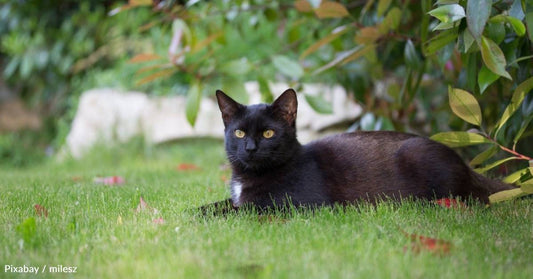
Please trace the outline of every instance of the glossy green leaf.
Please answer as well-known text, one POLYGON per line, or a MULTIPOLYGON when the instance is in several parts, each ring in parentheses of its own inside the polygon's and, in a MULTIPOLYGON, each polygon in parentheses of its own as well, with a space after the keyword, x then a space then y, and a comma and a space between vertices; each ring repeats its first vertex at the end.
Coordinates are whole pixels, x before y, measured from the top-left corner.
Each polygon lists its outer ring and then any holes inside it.
POLYGON ((378 1, 377 10, 377 15, 378 17, 382 16, 389 7, 392 1, 393 0, 380 0, 378 1))
POLYGON ((462 56, 461 54, 461 59, 463 62, 463 67, 465 68, 466 76, 466 80, 465 89, 471 92, 475 91, 477 83, 479 69, 478 68, 478 55, 463 54, 462 56))
POLYGON ((482 119, 481 110, 479 104, 474 96, 468 92, 461 89, 449 87, 449 100, 450 106, 453 112, 459 117, 465 121, 472 124, 479 126, 481 125, 482 119))
POLYGON ((521 184, 521 188, 520 188, 524 193, 529 194, 533 194, 533 179, 531 179, 521 184))
POLYGON ((191 85, 189 89, 187 94, 186 105, 186 116, 187 120, 191 126, 195 125, 196 120, 200 106, 202 96, 202 92, 200 84, 201 84, 200 81, 194 81, 191 85))
POLYGON ((305 94, 305 98, 308 104, 317 112, 323 114, 331 114, 333 111, 333 107, 331 103, 325 100, 322 96, 318 95, 313 95, 305 94))
POLYGON ((465 132, 442 132, 432 136, 430 139, 440 142, 450 147, 460 147, 481 144, 490 143, 490 140, 483 136, 475 133, 465 132))
POLYGON ((513 138, 513 142, 515 145, 519 141, 523 134, 526 130, 530 123, 533 119, 533 114, 531 114, 522 121, 520 130, 516 133, 514 139, 513 138))
POLYGON ((244 83, 241 79, 231 78, 227 78, 223 80, 222 85, 223 90, 232 98, 236 101, 242 104, 247 104, 249 101, 249 96, 244 85, 244 83))
POLYGON ((492 203, 502 202, 505 201, 510 200, 526 195, 522 189, 518 188, 514 189, 502 191, 495 193, 489 196, 489 202, 492 203))
POLYGON ((509 79, 512 80, 511 76, 509 74, 505 69, 506 65, 506 60, 504 55, 498 45, 491 40, 483 36, 482 37, 480 45, 481 50, 482 58, 487 68, 494 73, 509 79))
POLYGON ((440 0, 436 2, 435 5, 453 4, 455 4, 459 3, 459 0, 440 0))
POLYGON ((379 26, 378 29, 381 34, 385 34, 389 32, 391 30, 397 30, 400 25, 402 14, 401 10, 397 7, 393 7, 387 14, 382 22, 379 26))
POLYGON ((270 8, 268 8, 264 10, 264 14, 266 18, 269 22, 274 22, 279 19, 280 16, 279 15, 280 11, 276 9, 270 8))
POLYGON ((484 173, 489 170, 494 168, 506 162, 513 160, 520 159, 517 157, 508 157, 494 162, 484 167, 475 169, 476 172, 480 173, 484 173))
POLYGON ((487 89, 489 85, 496 81, 499 77, 499 75, 495 74, 491 71, 485 66, 483 65, 478 75, 478 83, 480 90, 481 95, 486 89, 487 89))
POLYGON ((493 156, 498 152, 499 148, 495 145, 494 145, 479 154, 472 159, 469 164, 471 167, 480 165, 493 156))
POLYGON ((505 178, 501 180, 506 183, 513 184, 519 182, 522 177, 528 175, 530 171, 529 168, 525 168, 520 170, 519 170, 505 177, 505 178))
POLYGON ((450 29, 440 33, 436 36, 424 43, 424 55, 426 56, 430 56, 434 54, 441 49, 447 45, 455 41, 458 36, 457 30, 455 29, 450 29))
POLYGON ((282 55, 277 55, 272 58, 272 62, 275 68, 280 72, 285 75, 294 79, 298 79, 302 77, 304 73, 303 69, 298 62, 291 59, 286 56, 282 55))
POLYGON ((422 61, 420 57, 417 52, 415 47, 411 40, 407 40, 404 50, 404 59, 407 67, 412 69, 415 70, 420 70, 420 69, 422 65, 422 61))
POLYGON ((510 102, 506 108, 500 120, 496 126, 497 128, 496 135, 502 127, 507 121, 516 111, 519 108, 525 97, 533 88, 533 77, 531 77, 518 85, 514 92, 510 102))
POLYGON ((485 26, 484 36, 490 39, 498 45, 503 42, 504 39, 506 35, 506 32, 504 24, 487 22, 486 27, 485 26))
POLYGON ((218 68, 219 71, 228 75, 235 76, 242 76, 248 73, 252 68, 252 66, 250 62, 245 58, 239 58, 241 59, 237 59, 229 61, 222 65, 218 68))
POLYGON ((511 16, 504 15, 500 14, 490 18, 489 22, 496 23, 509 23, 513 29, 515 33, 519 36, 523 36, 526 32, 526 28, 524 24, 518 19, 511 16))
POLYGON ((458 4, 451 4, 447 5, 443 5, 435 9, 431 10, 428 14, 429 14, 434 17, 435 17, 444 23, 448 23, 457 21, 465 17, 465 12, 463 8, 463 7, 458 4))
POLYGON ((470 48, 475 40, 468 29, 465 29, 463 33, 462 32, 464 47, 463 53, 467 53, 470 48))
POLYGON ((329 43, 339 37, 343 34, 350 30, 347 26, 341 26, 339 27, 334 29, 331 33, 319 40, 313 44, 308 48, 300 55, 300 59, 303 59, 310 54, 313 53, 323 46, 329 43))
POLYGON ((26 78, 28 78, 31 73, 33 68, 33 64, 32 57, 28 55, 26 55, 22 57, 22 62, 20 66, 20 74, 23 79, 26 78))
POLYGON ((469 29, 472 35, 476 40, 476 41, 480 41, 486 23, 490 15, 491 10, 492 6, 492 0, 469 0, 467 3, 467 9, 466 13, 468 29, 469 29))
POLYGON ((440 23, 432 29, 432 31, 445 30, 453 28, 459 25, 458 24, 457 22, 442 22, 440 23))

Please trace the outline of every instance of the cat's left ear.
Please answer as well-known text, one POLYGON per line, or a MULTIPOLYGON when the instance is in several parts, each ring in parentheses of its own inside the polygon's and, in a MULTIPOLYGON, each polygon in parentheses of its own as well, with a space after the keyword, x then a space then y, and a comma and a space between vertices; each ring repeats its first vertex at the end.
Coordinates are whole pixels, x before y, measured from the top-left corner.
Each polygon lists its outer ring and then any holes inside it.
POLYGON ((297 113, 297 107, 298 105, 296 93, 293 89, 289 88, 283 93, 273 102, 272 107, 276 113, 277 113, 292 126, 295 126, 295 122, 297 113))
POLYGON ((222 115, 223 121, 225 126, 227 126, 234 116, 240 109, 244 107, 244 106, 235 101, 227 95, 222 91, 221 90, 217 90, 216 92, 216 96, 219 108, 222 113, 222 115))

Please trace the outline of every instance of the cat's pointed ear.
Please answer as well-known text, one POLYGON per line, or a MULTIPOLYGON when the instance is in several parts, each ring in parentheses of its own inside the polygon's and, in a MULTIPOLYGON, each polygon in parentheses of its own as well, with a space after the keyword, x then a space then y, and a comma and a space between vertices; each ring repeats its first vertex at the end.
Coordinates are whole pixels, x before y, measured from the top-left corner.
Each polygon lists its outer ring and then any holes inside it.
POLYGON ((235 101, 227 95, 222 91, 221 90, 217 90, 216 92, 216 96, 219 108, 222 113, 222 116, 225 127, 226 126, 240 109, 244 107, 244 106, 235 101))
POLYGON ((290 88, 285 91, 273 102, 272 106, 275 112, 279 115, 285 120, 292 126, 294 127, 297 113, 297 107, 298 105, 296 93, 293 89, 290 88))

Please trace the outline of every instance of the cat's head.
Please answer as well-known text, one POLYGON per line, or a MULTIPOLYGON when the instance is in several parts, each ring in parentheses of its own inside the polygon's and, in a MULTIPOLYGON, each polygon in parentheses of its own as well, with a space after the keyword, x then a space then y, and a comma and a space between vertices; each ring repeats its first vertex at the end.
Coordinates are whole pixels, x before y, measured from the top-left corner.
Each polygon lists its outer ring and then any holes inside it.
POLYGON ((225 127, 225 144, 228 157, 232 166, 245 170, 259 171, 277 167, 289 160, 298 149, 299 144, 296 138, 296 125, 297 103, 296 92, 292 89, 288 89, 271 104, 260 104, 245 106, 235 101, 218 89, 216 95, 225 127))

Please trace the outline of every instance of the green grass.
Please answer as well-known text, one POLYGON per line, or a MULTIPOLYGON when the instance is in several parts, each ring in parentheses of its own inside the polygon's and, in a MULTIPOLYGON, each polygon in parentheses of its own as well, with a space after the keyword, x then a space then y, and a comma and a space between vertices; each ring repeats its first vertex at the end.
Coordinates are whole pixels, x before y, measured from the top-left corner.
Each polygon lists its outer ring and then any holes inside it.
MULTIPOLYGON (((326 208, 311 212, 294 212, 289 216, 259 217, 255 214, 243 212, 222 217, 202 217, 192 209, 210 202, 225 199, 230 193, 220 176, 229 176, 229 171, 221 167, 225 162, 221 141, 190 140, 157 148, 145 149, 135 143, 113 150, 96 150, 84 160, 48 164, 24 170, 2 168, 0 172, 0 264, 17 266, 76 266, 77 274, 43 273, 38 277, 81 278, 525 278, 533 274, 531 259, 533 252, 533 208, 531 199, 523 199, 486 208, 480 206, 463 209, 448 209, 417 202, 407 202, 403 204, 383 203, 376 207, 362 206, 342 210, 326 208), (424 249, 418 252, 411 250, 412 242, 402 231, 449 241, 451 245, 450 253, 436 254, 424 249), (118 188, 93 183, 94 176, 122 175, 128 181, 118 188), (135 212, 140 196, 159 213, 135 212), (181 163, 195 163, 201 170, 179 171, 175 167, 181 163), (34 204, 45 206, 49 214, 48 218, 36 216, 34 204), (153 219, 164 218, 164 224, 154 224, 153 219), (35 218, 34 232, 30 221, 35 218)), ((29 278, 35 276, 2 272, 0 278, 29 278)))

